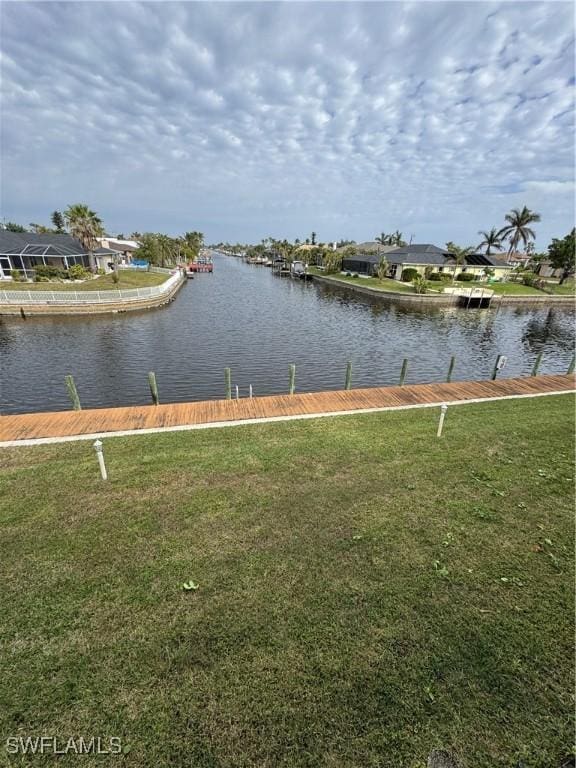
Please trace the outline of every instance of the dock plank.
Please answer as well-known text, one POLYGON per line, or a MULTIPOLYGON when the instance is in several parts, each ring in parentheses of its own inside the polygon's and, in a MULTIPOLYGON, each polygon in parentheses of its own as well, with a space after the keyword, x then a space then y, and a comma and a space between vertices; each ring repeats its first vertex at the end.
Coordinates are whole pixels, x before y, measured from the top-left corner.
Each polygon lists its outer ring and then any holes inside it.
POLYGON ((165 428, 290 416, 299 416, 383 408, 391 408, 491 398, 537 395, 555 392, 572 392, 575 388, 575 378, 571 375, 547 375, 543 376, 508 379, 424 384, 286 395, 277 395, 236 400, 218 400, 170 404, 91 409, 87 410, 20 414, 0 416, 0 442, 109 433, 154 428, 165 428))

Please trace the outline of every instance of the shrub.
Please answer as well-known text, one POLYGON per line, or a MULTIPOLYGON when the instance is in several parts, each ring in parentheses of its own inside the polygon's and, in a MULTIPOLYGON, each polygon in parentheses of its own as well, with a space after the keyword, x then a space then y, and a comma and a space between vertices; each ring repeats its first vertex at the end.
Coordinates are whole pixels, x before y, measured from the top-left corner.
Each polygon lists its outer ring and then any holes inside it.
POLYGON ((58 279, 64 279, 68 276, 65 270, 58 267, 47 265, 37 265, 34 269, 35 273, 35 277, 37 281, 41 281, 37 278, 58 279))
POLYGON ((405 268, 402 273, 401 278, 402 282, 410 282, 420 275, 419 274, 418 270, 414 268, 405 268))
POLYGON ((471 273, 468 273, 462 272, 457 275, 456 279, 457 281, 466 282, 470 282, 475 280, 475 275, 471 273))
POLYGON ((412 281, 415 293, 420 294, 425 294, 427 291, 427 282, 425 278, 418 274, 412 281))
POLYGON ((430 281, 441 282, 443 278, 444 273, 436 272, 431 272, 428 278, 430 281))
POLYGON ((521 274, 522 283, 526 286, 532 287, 536 287, 539 280, 538 276, 532 272, 528 271, 521 274))
POLYGON ((104 268, 100 267, 97 270, 97 275, 100 276, 104 276, 106 273, 104 268))
POLYGON ((83 265, 79 264, 75 264, 68 269, 68 277, 73 280, 79 280, 86 279, 90 274, 83 265))
POLYGON ((359 277, 358 273, 354 273, 352 276, 353 278, 357 278, 359 277))
POLYGON ((351 275, 352 277, 351 272, 348 271, 344 274, 348 277, 351 277, 351 275))
POLYGON ((19 281, 21 280, 21 276, 19 270, 15 269, 11 269, 13 270, 10 270, 10 274, 13 280, 15 281, 19 281))

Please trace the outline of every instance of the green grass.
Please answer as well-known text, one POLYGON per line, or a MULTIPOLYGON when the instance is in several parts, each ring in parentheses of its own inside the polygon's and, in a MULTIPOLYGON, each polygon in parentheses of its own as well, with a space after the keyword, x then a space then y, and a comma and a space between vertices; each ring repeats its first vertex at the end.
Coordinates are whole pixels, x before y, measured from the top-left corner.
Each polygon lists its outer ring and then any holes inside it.
POLYGON ((546 286, 547 291, 551 292, 557 295, 576 295, 576 285, 574 280, 567 280, 561 286, 556 282, 548 282, 546 286))
MULTIPOLYGON (((574 281, 570 281, 560 287, 557 283, 549 283, 545 292, 519 283, 505 282, 495 282, 490 284, 486 282, 463 282, 459 281, 443 283, 427 281, 428 293, 438 292, 440 286, 449 287, 455 286, 465 288, 469 287, 488 289, 499 295, 536 295, 543 296, 551 293, 559 295, 571 295, 575 293, 574 281)), ((351 277, 341 274, 324 275, 323 271, 310 266, 309 271, 313 274, 332 278, 344 282, 367 287, 380 291, 406 293, 415 293, 412 284, 390 279, 381 280, 374 277, 351 277)))
POLYGON ((387 278, 383 280, 373 277, 354 277, 343 274, 325 274, 322 270, 318 270, 310 266, 309 271, 313 274, 323 276, 338 280, 343 282, 370 288, 381 291, 403 293, 415 293, 412 284, 399 281, 387 278))
MULTIPOLYGON (((438 408, 104 440, 110 480, 101 482, 90 442, 1 450, 0 625, 2 668, 0 679, 0 743, 10 735, 120 736, 131 752, 123 757, 61 757, 58 765, 221 768, 423 768, 429 750, 442 747, 460 754, 468 768, 512 768, 522 759, 527 768, 556 767, 572 747, 573 597, 573 398, 568 395, 449 408, 442 440, 435 439, 438 408), (181 585, 192 578, 200 590, 184 592, 181 585)), ((18 764, 45 765, 47 758, 18 758, 18 764)))
POLYGON ((80 283, 72 283, 55 281, 32 283, 8 282, 0 284, 0 290, 63 291, 96 291, 114 289, 127 289, 160 285, 169 277, 167 274, 148 272, 141 270, 124 269, 119 270, 120 278, 118 283, 114 283, 112 274, 105 275, 80 283))
POLYGON ((574 295, 575 291, 573 281, 560 286, 556 283, 548 283, 546 292, 539 289, 523 285, 522 283, 504 282, 485 283, 479 282, 458 282, 457 284, 463 287, 474 286, 472 287, 492 289, 496 294, 503 295, 533 295, 544 296, 551 293, 558 295, 574 295))

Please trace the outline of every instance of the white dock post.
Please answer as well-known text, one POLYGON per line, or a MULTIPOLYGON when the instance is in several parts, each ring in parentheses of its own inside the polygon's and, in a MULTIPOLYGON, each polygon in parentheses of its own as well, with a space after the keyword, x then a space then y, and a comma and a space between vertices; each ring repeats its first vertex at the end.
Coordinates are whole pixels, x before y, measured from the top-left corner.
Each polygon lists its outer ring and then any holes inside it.
POLYGON ((446 404, 442 404, 441 407, 441 411, 440 416, 437 433, 437 438, 441 437, 443 428, 444 421, 448 406, 446 404))
POLYGON ((253 388, 251 383, 249 386, 249 397, 252 398, 253 396, 253 388))
POLYGON ((98 460, 101 476, 104 481, 108 479, 103 452, 103 446, 102 441, 96 440, 93 444, 98 460))
POLYGON ((239 398, 239 386, 237 385, 235 385, 236 400, 240 399, 239 398))

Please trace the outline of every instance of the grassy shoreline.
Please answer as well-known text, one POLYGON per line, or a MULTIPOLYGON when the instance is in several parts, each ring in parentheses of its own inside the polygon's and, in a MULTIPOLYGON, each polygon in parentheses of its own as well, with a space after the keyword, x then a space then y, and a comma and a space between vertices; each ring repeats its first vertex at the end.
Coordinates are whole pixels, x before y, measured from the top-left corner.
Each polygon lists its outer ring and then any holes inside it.
POLYGON ((128 289, 143 287, 148 287, 160 285, 168 279, 168 274, 149 272, 142 270, 123 269, 118 271, 120 276, 118 283, 114 283, 112 273, 82 282, 64 282, 58 281, 25 283, 9 281, 0 283, 0 290, 15 291, 94 291, 128 289))
MULTIPOLYGON (((549 284, 547 292, 518 283, 506 282, 502 283, 496 282, 491 284, 471 281, 467 282, 456 281, 445 285, 463 288, 478 288, 492 291, 497 295, 505 296, 510 295, 541 297, 558 295, 563 296, 575 296, 575 285, 573 280, 561 286, 553 283, 549 284)), ((337 280, 343 283, 368 287, 373 290, 390 293, 409 294, 416 295, 412 283, 404 283, 400 281, 387 278, 383 280, 375 277, 354 277, 339 273, 326 275, 323 271, 310 266, 309 270, 311 274, 337 280)), ((428 291, 427 296, 439 295, 438 288, 443 284, 428 280, 427 285, 428 291)))
MULTIPOLYGON (((0 476, 1 568, 0 615, 4 668, 0 684, 0 734, 118 735, 131 750, 124 763, 145 768, 190 765, 200 768, 305 767, 422 768, 432 747, 450 748, 476 768, 557 765, 572 747, 573 595, 573 397, 565 395, 467 406, 449 410, 442 440, 435 439, 437 409, 353 416, 111 440, 104 443, 111 481, 99 481, 92 446, 82 443, 3 450, 0 476), (200 590, 186 593, 180 586, 192 578, 200 590)), ((84 756, 83 766, 118 765, 118 757, 84 756)), ((77 756, 60 757, 61 765, 78 765, 77 756)))

